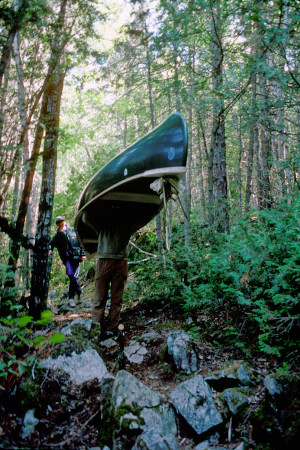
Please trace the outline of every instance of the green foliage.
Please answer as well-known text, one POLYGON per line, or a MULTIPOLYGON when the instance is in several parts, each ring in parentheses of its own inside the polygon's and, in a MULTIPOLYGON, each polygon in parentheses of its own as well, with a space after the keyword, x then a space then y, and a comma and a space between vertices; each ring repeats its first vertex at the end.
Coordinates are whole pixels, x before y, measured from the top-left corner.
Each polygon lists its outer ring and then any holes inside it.
POLYGON ((32 336, 33 332, 33 328, 44 326, 52 321, 52 314, 50 310, 42 312, 40 320, 34 321, 32 317, 27 315, 21 315, 17 317, 10 315, 7 317, 0 317, 0 329, 1 333, 0 340, 1 344, 0 351, 0 390, 5 391, 8 395, 11 386, 14 386, 16 380, 20 381, 27 372, 31 368, 38 363, 38 359, 34 354, 34 349, 38 347, 43 343, 57 344, 62 342, 66 337, 60 333, 54 333, 48 339, 44 336, 32 336))
POLYGON ((227 341, 245 349, 247 345, 256 345, 257 350, 293 360, 298 345, 297 336, 299 329, 299 297, 300 263, 299 224, 299 204, 295 201, 290 205, 286 203, 276 209, 264 211, 252 216, 247 217, 232 227, 232 233, 228 235, 218 235, 208 228, 194 231, 191 247, 187 248, 178 241, 165 256, 165 260, 154 259, 137 268, 135 274, 137 294, 140 300, 161 305, 166 304, 179 306, 189 314, 207 313, 221 317, 224 322, 224 328, 220 329, 220 321, 216 331, 210 334, 215 343, 227 341))
POLYGON ((1 343, 0 360, 0 389, 5 390, 6 383, 11 377, 13 375, 17 377, 21 377, 27 369, 33 362, 33 357, 23 357, 28 348, 29 344, 33 342, 32 340, 28 339, 28 330, 27 326, 32 322, 32 316, 22 316, 16 319, 11 316, 7 318, 0 318, 0 323, 1 335, 0 339, 1 343))
POLYGON ((12 298, 17 298, 20 290, 19 286, 15 286, 15 273, 9 268, 11 267, 4 264, 0 264, 0 285, 1 289, 0 294, 0 315, 1 315, 10 311, 15 310, 21 309, 21 305, 17 303, 12 303, 12 298))

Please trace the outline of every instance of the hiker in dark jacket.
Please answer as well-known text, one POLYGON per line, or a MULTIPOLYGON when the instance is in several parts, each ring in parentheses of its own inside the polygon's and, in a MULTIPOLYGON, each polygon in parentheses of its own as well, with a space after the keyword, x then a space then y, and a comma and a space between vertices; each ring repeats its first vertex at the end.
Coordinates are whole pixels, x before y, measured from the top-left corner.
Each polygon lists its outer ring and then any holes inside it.
POLYGON ((75 304, 74 299, 76 293, 79 301, 81 293, 81 288, 78 280, 80 263, 86 259, 84 252, 78 241, 74 228, 69 226, 65 221, 63 217, 59 216, 55 220, 56 224, 58 227, 56 233, 52 238, 49 245, 49 256, 55 247, 56 247, 62 261, 66 268, 66 273, 69 278, 69 291, 68 295, 71 306, 75 304))

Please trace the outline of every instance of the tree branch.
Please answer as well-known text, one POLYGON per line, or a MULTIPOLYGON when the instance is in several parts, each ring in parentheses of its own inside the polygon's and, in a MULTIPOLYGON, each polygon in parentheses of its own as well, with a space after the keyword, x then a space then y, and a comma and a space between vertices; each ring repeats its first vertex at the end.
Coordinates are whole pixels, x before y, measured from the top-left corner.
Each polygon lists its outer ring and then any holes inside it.
POLYGON ((15 225, 10 224, 8 220, 4 217, 0 216, 0 231, 6 233, 14 242, 18 242, 20 245, 26 249, 30 249, 34 248, 34 244, 25 236, 18 233, 14 226, 15 225))

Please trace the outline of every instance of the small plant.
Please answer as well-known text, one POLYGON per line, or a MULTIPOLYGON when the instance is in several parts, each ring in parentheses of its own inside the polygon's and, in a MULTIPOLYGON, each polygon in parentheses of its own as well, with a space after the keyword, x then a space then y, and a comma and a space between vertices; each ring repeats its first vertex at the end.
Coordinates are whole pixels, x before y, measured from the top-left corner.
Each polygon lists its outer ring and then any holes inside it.
POLYGON ((52 321, 52 313, 49 311, 44 311, 41 316, 40 320, 36 321, 30 316, 24 315, 16 318, 11 315, 6 318, 0 318, 0 324, 1 334, 0 339, 1 343, 0 356, 0 390, 5 391, 8 395, 11 388, 15 385, 16 381, 19 381, 27 371, 38 363, 38 359, 34 353, 34 349, 44 343, 48 342, 54 344, 58 343, 65 339, 65 336, 60 333, 56 333, 47 338, 43 336, 32 337, 32 330, 34 326, 42 326, 52 321))

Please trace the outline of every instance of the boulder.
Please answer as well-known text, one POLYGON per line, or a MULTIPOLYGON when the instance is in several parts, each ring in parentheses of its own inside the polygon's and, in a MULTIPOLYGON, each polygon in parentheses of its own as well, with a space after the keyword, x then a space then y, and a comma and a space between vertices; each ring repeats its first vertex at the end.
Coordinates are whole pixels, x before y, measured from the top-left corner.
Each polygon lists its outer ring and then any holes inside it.
POLYGON ((241 386, 253 386, 254 383, 250 375, 250 370, 246 369, 243 363, 234 364, 221 370, 216 371, 205 377, 205 381, 212 387, 221 393, 224 389, 241 386))
POLYGON ((168 353, 172 358, 175 366, 177 370, 182 372, 186 374, 190 374, 196 372, 198 368, 197 365, 197 356, 195 351, 193 342, 187 333, 181 330, 173 331, 168 334, 167 341, 168 353))
POLYGON ((278 395, 282 393, 282 386, 276 379, 271 376, 266 376, 264 380, 264 385, 271 397, 273 397, 277 394, 278 395))
POLYGON ((162 436, 160 442, 172 442, 171 448, 177 449, 176 435, 177 429, 174 411, 170 405, 162 403, 159 395, 145 385, 139 380, 127 371, 121 370, 117 374, 114 380, 107 380, 101 391, 103 396, 102 419, 103 425, 106 430, 110 427, 110 435, 113 442, 113 448, 123 448, 122 445, 134 445, 136 440, 142 435, 141 439, 151 446, 142 448, 154 448, 151 443, 151 439, 156 440, 158 435, 162 436))
POLYGON ((234 415, 238 414, 238 413, 244 405, 248 404, 248 397, 245 390, 246 388, 228 388, 221 394, 220 398, 226 405, 230 412, 234 415))
POLYGON ((70 377, 76 384, 80 384, 91 379, 97 378, 100 382, 102 380, 103 376, 107 374, 107 369, 102 359, 99 355, 96 350, 89 348, 85 352, 78 354, 73 351, 71 356, 60 355, 56 358, 49 357, 41 361, 41 367, 55 370, 59 369, 68 373, 70 377))
POLYGON ((61 329, 61 333, 67 336, 68 335, 73 335, 72 328, 77 325, 81 325, 83 327, 89 332, 91 329, 93 322, 91 319, 85 318, 78 318, 74 320, 69 324, 61 329))
POLYGON ((137 342, 132 341, 128 346, 124 348, 124 354, 126 358, 127 358, 129 362, 137 364, 141 364, 144 360, 144 356, 148 353, 147 349, 142 345, 137 342))
POLYGON ((160 339, 160 334, 154 331, 152 332, 148 332, 141 335, 139 339, 140 341, 146 343, 144 344, 148 344, 154 341, 154 342, 160 339))
POLYGON ((209 386, 205 381, 201 375, 198 375, 178 385, 171 393, 171 400, 176 410, 199 435, 216 426, 222 423, 222 418, 217 409, 214 403, 209 386))
POLYGON ((178 447, 177 440, 176 442, 175 436, 171 435, 166 436, 162 436, 158 430, 154 428, 146 431, 141 434, 137 439, 134 445, 134 450, 164 450, 177 449, 178 447))

